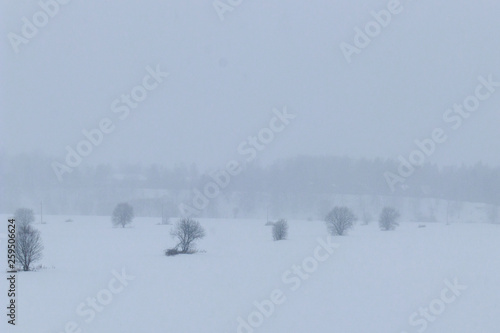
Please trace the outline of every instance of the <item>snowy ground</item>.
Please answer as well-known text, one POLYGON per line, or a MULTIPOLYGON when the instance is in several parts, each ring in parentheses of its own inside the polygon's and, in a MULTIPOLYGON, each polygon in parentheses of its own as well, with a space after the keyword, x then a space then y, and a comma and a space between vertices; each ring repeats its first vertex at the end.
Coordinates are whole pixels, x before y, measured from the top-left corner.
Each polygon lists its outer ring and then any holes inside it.
MULTIPOLYGON (((339 246, 330 255, 324 247, 328 242, 324 222, 290 221, 290 239, 273 243, 270 229, 260 220, 200 220, 207 232, 206 238, 197 245, 204 253, 171 257, 164 256, 162 250, 175 244, 169 235, 170 226, 155 225, 160 219, 136 218, 132 226, 124 229, 112 228, 109 217, 71 217, 75 222, 64 222, 68 216, 46 216, 47 224, 35 226, 41 230, 45 246, 43 264, 48 269, 18 274, 18 320, 14 328, 6 324, 7 317, 2 313, 1 332, 44 333, 83 332, 111 333, 202 332, 255 332, 290 333, 312 332, 381 333, 421 332, 456 333, 498 333, 500 325, 500 226, 481 224, 427 224, 427 228, 419 228, 413 223, 404 223, 395 232, 380 232, 375 223, 369 226, 357 226, 347 236, 333 239, 339 246), (105 304, 97 305, 98 312, 85 303, 95 297, 105 304), (114 276, 123 272, 132 277, 120 283, 114 276), (264 310, 258 310, 255 302, 263 304, 264 310), (293 271, 294 265, 308 272, 293 271), (270 307, 271 299, 278 303, 270 307), (430 307, 427 314, 419 313, 430 307)), ((6 223, 0 233, 2 264, 6 264, 5 241, 6 223)), ((1 279, 2 311, 6 312, 6 279, 1 279)))

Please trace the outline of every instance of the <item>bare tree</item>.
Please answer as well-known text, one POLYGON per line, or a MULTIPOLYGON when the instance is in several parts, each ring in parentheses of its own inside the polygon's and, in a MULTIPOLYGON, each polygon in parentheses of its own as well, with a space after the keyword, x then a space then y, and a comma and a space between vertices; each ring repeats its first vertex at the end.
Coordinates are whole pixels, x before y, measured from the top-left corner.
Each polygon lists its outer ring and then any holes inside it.
POLYGON ((112 214, 112 221, 114 226, 119 226, 121 225, 123 229, 127 224, 131 223, 133 218, 134 218, 133 208, 130 204, 126 203, 119 203, 115 208, 112 214))
POLYGON ((196 252, 195 250, 194 243, 196 240, 204 238, 205 234, 205 231, 198 221, 194 220, 190 218, 182 218, 176 225, 171 232, 171 236, 178 239, 178 244, 172 249, 167 250, 166 253, 167 255, 171 255, 179 253, 192 253, 196 252))
POLYGON ((325 219, 329 233, 333 235, 337 235, 341 236, 345 234, 353 225, 357 218, 351 210, 347 207, 343 206, 341 207, 337 206, 327 215, 325 219))
POLYGON ((36 229, 29 225, 19 227, 17 231, 16 236, 16 241, 15 254, 17 262, 21 264, 23 271, 29 271, 33 263, 41 259, 42 257, 43 246, 40 234, 40 231, 36 229))
POLYGON ((15 221, 16 219, 16 225, 19 226, 26 226, 30 224, 35 221, 34 214, 34 213, 32 209, 24 208, 20 208, 15 211, 14 216, 15 221))
POLYGON ((273 238, 275 241, 282 240, 286 239, 288 234, 288 224, 286 220, 285 219, 281 219, 279 220, 273 224, 272 229, 273 238))
POLYGON ((379 223, 380 229, 386 231, 390 230, 394 230, 399 224, 397 220, 400 216, 400 214, 395 208, 391 207, 384 207, 380 215, 379 219, 379 223))

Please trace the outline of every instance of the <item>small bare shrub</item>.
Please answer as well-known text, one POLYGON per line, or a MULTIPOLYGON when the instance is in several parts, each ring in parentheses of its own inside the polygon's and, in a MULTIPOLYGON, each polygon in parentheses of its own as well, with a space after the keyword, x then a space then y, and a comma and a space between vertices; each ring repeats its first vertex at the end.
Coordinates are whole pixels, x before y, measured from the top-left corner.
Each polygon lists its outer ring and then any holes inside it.
POLYGON ((354 222, 356 221, 356 217, 352 211, 347 207, 339 207, 337 206, 327 215, 325 219, 327 226, 327 228, 330 234, 335 235, 341 236, 346 234, 347 230, 353 227, 354 222))
POLYGON ((400 224, 396 221, 400 217, 400 213, 394 208, 390 207, 384 207, 380 215, 379 220, 379 225, 381 230, 386 231, 393 230, 400 224))
POLYGON ((288 232, 288 224, 286 220, 284 219, 280 219, 280 220, 274 223, 272 229, 273 239, 276 241, 280 240, 284 240, 287 238, 288 232))
POLYGON ((194 220, 190 218, 184 218, 179 221, 171 232, 171 236, 178 239, 178 243, 173 249, 169 249, 164 253, 173 253, 169 255, 172 255, 181 253, 184 254, 190 254, 196 252, 195 246, 195 241, 204 238, 205 234, 205 231, 198 221, 194 220))
POLYGON ((112 221, 114 226, 122 226, 123 229, 127 224, 131 223, 133 218, 134 218, 133 208, 130 204, 126 203, 119 203, 115 208, 112 214, 112 221))

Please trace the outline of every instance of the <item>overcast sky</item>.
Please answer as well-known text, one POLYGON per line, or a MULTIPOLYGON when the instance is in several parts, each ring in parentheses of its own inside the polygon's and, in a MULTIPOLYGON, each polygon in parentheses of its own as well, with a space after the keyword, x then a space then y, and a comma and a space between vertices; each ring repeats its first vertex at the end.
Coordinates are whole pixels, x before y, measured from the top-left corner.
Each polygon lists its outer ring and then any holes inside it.
POLYGON ((84 161, 93 164, 102 162, 185 163, 197 162, 202 167, 219 166, 238 156, 238 145, 270 124, 274 108, 286 108, 297 117, 258 156, 264 162, 300 154, 345 155, 356 157, 407 157, 416 147, 413 141, 430 137, 434 128, 442 127, 449 137, 428 160, 448 164, 483 162, 500 166, 498 150, 500 115, 500 88, 455 130, 442 119, 446 110, 475 92, 479 77, 491 75, 500 82, 500 45, 498 41, 500 2, 495 0, 401 1, 402 9, 369 45, 347 61, 339 46, 342 42, 353 44, 356 26, 362 29, 373 19, 369 12, 383 10, 390 1, 332 0, 286 1, 246 0, 226 13, 222 22, 211 0, 141 1, 72 1, 64 6, 25 44, 20 44, 16 54, 8 33, 22 36, 23 16, 33 22, 33 15, 41 10, 38 1, 1 0, 0 10, 2 35, 0 72, 2 83, 0 102, 1 115, 0 150, 11 154, 36 151, 52 155, 63 162, 67 146, 75 147, 84 137, 81 130, 96 128, 104 117, 111 119, 115 127, 84 161), (111 109, 112 102, 142 82, 148 67, 158 67, 170 75, 122 120, 111 109))

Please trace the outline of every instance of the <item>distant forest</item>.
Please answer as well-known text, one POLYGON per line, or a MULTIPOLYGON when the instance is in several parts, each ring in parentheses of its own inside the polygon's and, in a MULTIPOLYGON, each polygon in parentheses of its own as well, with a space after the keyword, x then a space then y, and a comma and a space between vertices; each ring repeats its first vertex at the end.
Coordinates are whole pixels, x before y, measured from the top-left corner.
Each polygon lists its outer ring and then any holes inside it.
MULTIPOLYGON (((301 156, 294 158, 280 160, 266 166, 248 163, 240 174, 231 178, 228 186, 222 189, 220 195, 210 200, 209 205, 198 215, 206 217, 261 217, 266 215, 319 218, 327 210, 336 197, 357 196, 372 202, 382 198, 392 198, 396 203, 399 198, 432 199, 459 202, 475 202, 496 206, 500 205, 500 167, 493 168, 484 165, 443 167, 427 164, 419 168, 392 192, 383 174, 387 172, 396 172, 399 163, 393 160, 334 157, 301 156)), ((34 154, 14 156, 2 156, 0 163, 1 181, 1 213, 12 213, 17 207, 29 207, 38 211, 42 201, 46 214, 109 215, 116 203, 126 201, 133 204, 137 216, 160 216, 162 212, 171 216, 179 216, 178 205, 184 202, 190 203, 196 190, 203 191, 203 186, 212 180, 210 175, 217 170, 202 171, 195 165, 179 165, 172 167, 157 165, 113 165, 82 166, 67 174, 62 182, 58 180, 51 166, 52 158, 34 154)))

